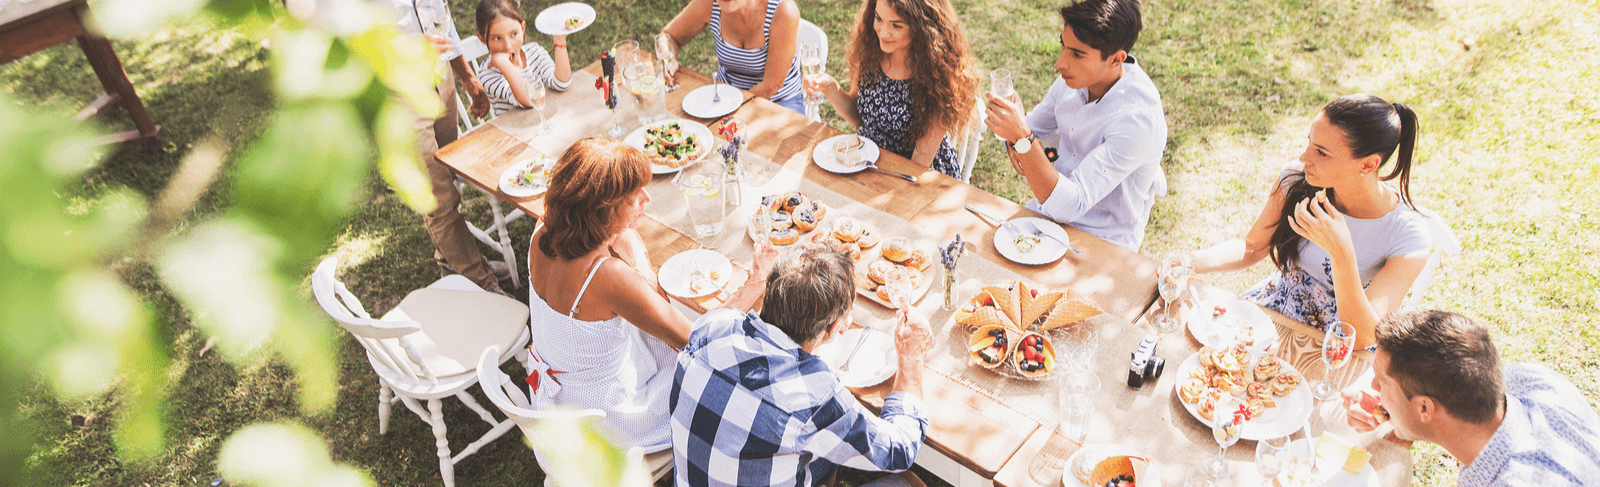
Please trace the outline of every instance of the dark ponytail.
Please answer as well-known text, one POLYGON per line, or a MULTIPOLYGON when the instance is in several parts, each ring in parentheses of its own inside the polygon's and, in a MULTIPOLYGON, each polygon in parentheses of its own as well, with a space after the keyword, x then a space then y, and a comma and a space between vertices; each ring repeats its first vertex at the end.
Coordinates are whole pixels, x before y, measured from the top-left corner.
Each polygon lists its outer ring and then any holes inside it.
MULTIPOLYGON (((1418 127, 1416 115, 1410 108, 1400 104, 1392 104, 1378 97, 1365 94, 1343 96, 1331 102, 1321 111, 1329 123, 1343 132, 1353 158, 1360 158, 1375 154, 1380 154, 1380 169, 1399 149, 1393 170, 1379 178, 1384 181, 1397 180, 1402 200, 1408 207, 1415 208, 1409 193, 1409 182, 1418 127)), ((1298 263, 1300 245, 1304 239, 1284 222, 1293 216, 1297 204, 1313 196, 1321 189, 1308 184, 1303 173, 1290 173, 1279 180, 1285 194, 1285 200, 1280 213, 1280 221, 1269 240, 1269 254, 1279 272, 1288 273, 1298 263)), ((1332 189, 1328 189, 1327 196, 1331 199, 1336 197, 1332 189)))
POLYGON ((493 21, 501 17, 511 18, 519 22, 524 22, 524 18, 520 11, 520 0, 480 0, 475 13, 475 19, 477 26, 477 32, 482 42, 488 43, 488 28, 493 21))

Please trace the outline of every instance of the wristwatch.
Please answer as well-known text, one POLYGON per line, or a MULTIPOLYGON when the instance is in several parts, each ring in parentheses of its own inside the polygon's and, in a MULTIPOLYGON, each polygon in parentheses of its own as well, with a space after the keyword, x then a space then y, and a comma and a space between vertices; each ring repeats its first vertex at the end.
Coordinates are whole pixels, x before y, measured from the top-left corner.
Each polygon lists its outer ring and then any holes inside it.
POLYGON ((1020 154, 1024 154, 1030 151, 1036 136, 1030 132, 1028 135, 1021 137, 1012 144, 1014 150, 1020 154))

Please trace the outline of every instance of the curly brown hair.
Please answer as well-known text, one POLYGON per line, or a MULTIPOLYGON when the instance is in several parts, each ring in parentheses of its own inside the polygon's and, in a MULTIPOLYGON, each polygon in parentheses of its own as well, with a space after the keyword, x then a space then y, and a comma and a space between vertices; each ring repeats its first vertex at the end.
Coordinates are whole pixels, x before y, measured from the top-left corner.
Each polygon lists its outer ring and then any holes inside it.
MULTIPOLYGON (((910 86, 912 123, 910 133, 919 140, 931 126, 943 125, 953 132, 963 129, 970 121, 968 115, 975 106, 978 87, 978 81, 964 28, 948 0, 882 0, 888 2, 906 23, 912 36, 907 58, 908 67, 913 74, 910 86)), ((865 0, 852 34, 854 39, 849 57, 853 94, 859 93, 863 87, 880 81, 885 76, 879 67, 884 56, 878 36, 872 27, 878 0, 865 0)))
POLYGON ((544 232, 536 246, 547 257, 571 260, 592 252, 620 231, 617 210, 628 201, 629 196, 650 182, 651 175, 648 159, 637 149, 617 141, 598 137, 589 137, 576 142, 561 155, 549 178, 549 185, 544 202, 546 208, 544 232))

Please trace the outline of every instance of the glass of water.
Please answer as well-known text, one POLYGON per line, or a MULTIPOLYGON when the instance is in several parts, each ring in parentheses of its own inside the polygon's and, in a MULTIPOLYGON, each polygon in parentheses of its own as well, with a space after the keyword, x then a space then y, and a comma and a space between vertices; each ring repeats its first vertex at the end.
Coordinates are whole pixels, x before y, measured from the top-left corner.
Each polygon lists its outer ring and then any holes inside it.
POLYGON ((689 215, 697 235, 704 237, 716 236, 724 229, 724 220, 726 216, 725 193, 726 171, 719 161, 708 160, 693 163, 677 177, 676 182, 685 198, 689 215))
POLYGON ((1100 387, 1099 379, 1088 370, 1075 370, 1064 375, 1060 395, 1060 404, 1061 420, 1059 424, 1062 434, 1075 441, 1082 441, 1087 434, 1095 403, 1100 387))

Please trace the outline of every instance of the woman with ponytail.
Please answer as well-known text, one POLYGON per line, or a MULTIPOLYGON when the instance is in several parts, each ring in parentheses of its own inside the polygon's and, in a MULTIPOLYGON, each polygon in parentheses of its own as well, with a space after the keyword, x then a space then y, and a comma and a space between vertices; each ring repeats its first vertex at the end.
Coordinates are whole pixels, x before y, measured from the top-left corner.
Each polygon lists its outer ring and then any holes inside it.
POLYGON ((1259 218, 1243 239, 1225 242, 1188 255, 1197 272, 1242 270, 1270 256, 1277 270, 1269 278, 1244 292, 1241 296, 1322 330, 1338 320, 1350 323, 1357 331, 1358 347, 1373 345, 1376 323, 1398 309, 1433 250, 1428 224, 1411 200, 1408 187, 1418 126, 1415 114, 1408 107, 1365 94, 1344 96, 1326 105, 1312 122, 1306 148, 1297 161, 1285 165, 1259 218))

